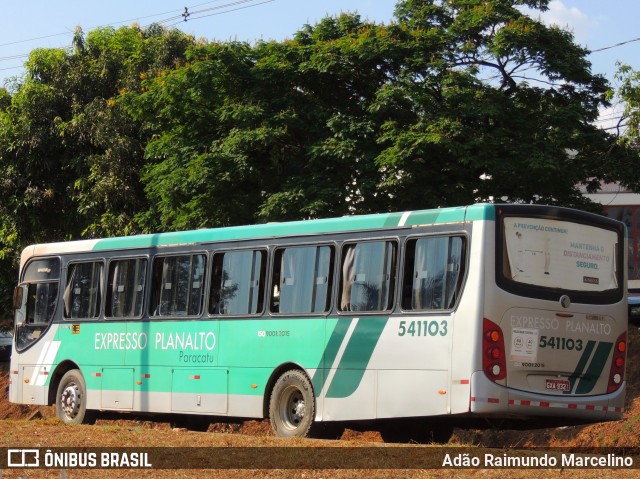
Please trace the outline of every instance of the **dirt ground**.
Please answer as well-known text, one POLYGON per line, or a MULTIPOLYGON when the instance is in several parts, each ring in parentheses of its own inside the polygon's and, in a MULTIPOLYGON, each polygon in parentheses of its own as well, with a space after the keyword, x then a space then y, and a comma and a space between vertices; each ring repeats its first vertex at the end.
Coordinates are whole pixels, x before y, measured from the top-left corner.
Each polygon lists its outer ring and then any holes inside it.
MULTIPOLYGON (((637 327, 630 327, 626 377, 628 390, 624 418, 618 421, 587 424, 571 424, 557 419, 491 423, 484 421, 454 420, 399 421, 376 423, 357 423, 326 427, 319 431, 320 439, 288 440, 272 437, 267 421, 225 422, 203 423, 175 416, 149 417, 120 414, 101 414, 94 425, 63 426, 55 417, 52 407, 33 407, 8 403, 4 394, 0 401, 0 447, 66 447, 81 448, 100 447, 175 448, 166 451, 178 451, 182 448, 204 447, 209 448, 237 448, 241 451, 276 453, 284 448, 295 447, 297 455, 306 448, 339 448, 345 462, 341 469, 217 469, 125 470, 103 469, 0 470, 0 478, 62 478, 101 477, 113 479, 123 477, 222 477, 236 479, 252 477, 322 479, 347 478, 501 477, 508 471, 508 477, 538 478, 541 471, 528 469, 491 470, 419 469, 387 469, 378 465, 375 469, 350 469, 350 458, 377 452, 374 447, 392 447, 395 454, 401 446, 413 455, 418 451, 427 455, 434 451, 475 449, 510 450, 535 447, 580 448, 640 448, 640 334, 637 327)), ((544 477, 566 477, 570 474, 577 477, 639 477, 639 470, 564 469, 544 470, 544 477)), ((9 387, 5 370, 0 377, 0 392, 9 387)))

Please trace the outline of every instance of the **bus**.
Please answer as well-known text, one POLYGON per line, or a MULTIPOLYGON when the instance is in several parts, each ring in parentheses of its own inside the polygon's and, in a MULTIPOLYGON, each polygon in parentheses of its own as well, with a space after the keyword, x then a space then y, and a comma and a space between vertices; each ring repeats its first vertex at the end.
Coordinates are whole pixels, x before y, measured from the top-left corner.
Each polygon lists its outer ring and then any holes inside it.
POLYGON ((476 204, 469 206, 76 241, 28 246, 22 253, 18 285, 14 292, 15 327, 10 369, 9 400, 15 404, 54 405, 59 418, 66 423, 89 423, 98 411, 168 413, 237 418, 267 418, 277 436, 307 436, 316 422, 442 416, 526 417, 551 416, 599 421, 621 418, 624 406, 627 333, 625 225, 604 216, 553 206, 476 204))

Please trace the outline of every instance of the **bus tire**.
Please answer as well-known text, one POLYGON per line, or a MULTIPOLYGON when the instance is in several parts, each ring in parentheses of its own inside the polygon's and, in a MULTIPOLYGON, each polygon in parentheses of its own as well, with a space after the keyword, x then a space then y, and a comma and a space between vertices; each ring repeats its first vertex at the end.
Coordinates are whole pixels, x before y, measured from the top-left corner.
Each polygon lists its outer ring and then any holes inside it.
POLYGON ((286 372, 279 377, 272 390, 269 406, 269 417, 271 426, 276 436, 283 437, 307 437, 311 430, 315 416, 315 398, 311 382, 302 371, 293 369, 286 372))
POLYGON ((87 402, 85 381, 80 371, 75 368, 66 372, 63 376, 58 386, 56 396, 56 414, 58 418, 66 424, 86 424, 92 422, 93 415, 88 412, 86 408, 87 402))

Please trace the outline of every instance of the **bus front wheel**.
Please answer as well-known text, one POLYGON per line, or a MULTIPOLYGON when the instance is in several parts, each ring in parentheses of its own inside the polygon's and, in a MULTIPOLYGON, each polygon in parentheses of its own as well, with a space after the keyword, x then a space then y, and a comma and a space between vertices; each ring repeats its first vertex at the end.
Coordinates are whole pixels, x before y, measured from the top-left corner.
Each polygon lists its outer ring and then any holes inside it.
POLYGON ((63 376, 58 386, 56 396, 56 413, 59 419, 66 424, 79 424, 91 422, 91 418, 86 408, 86 387, 84 378, 78 369, 73 369, 66 372, 63 376))
POLYGON ((275 384, 271 394, 269 406, 269 415, 271 427, 277 436, 284 437, 305 437, 309 435, 315 416, 315 399, 310 380, 302 371, 293 369, 286 372, 279 377, 275 384))

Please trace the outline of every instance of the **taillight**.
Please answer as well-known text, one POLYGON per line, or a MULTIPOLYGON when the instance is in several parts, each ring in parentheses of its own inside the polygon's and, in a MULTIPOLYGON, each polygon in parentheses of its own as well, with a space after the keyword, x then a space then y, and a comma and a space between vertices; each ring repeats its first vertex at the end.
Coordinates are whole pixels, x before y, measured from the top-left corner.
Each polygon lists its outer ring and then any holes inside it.
POLYGON ((503 333, 500 327, 491 321, 485 318, 483 322, 483 369, 486 375, 490 380, 494 381, 503 380, 506 376, 506 358, 503 333))
POLYGON ((611 393, 617 390, 621 385, 624 379, 624 374, 626 359, 626 350, 627 346, 626 339, 626 332, 619 336, 615 343, 613 353, 609 378, 607 392, 611 393))

